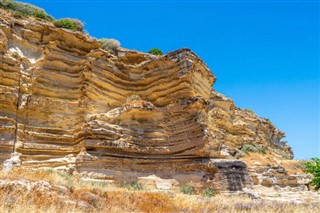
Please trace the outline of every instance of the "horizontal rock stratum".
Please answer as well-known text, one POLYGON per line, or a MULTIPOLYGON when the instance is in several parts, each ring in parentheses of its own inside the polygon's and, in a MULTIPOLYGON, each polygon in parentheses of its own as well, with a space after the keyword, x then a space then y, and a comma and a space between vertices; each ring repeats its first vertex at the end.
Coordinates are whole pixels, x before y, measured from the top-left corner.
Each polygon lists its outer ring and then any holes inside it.
POLYGON ((206 64, 194 53, 188 49, 180 49, 162 56, 156 56, 136 51, 120 48, 116 56, 102 49, 100 42, 83 33, 54 27, 52 24, 29 19, 23 20, 14 18, 2 11, 0 18, 0 161, 8 165, 16 164, 23 167, 64 169, 97 178, 124 181, 131 181, 155 175, 160 178, 172 180, 169 185, 180 184, 191 182, 213 186, 220 190, 240 190, 244 187, 250 187, 252 183, 245 163, 236 159, 243 154, 245 147, 251 146, 283 159, 291 159, 293 155, 291 148, 281 141, 285 135, 266 119, 260 118, 251 111, 237 108, 231 100, 213 90, 215 77, 206 64))

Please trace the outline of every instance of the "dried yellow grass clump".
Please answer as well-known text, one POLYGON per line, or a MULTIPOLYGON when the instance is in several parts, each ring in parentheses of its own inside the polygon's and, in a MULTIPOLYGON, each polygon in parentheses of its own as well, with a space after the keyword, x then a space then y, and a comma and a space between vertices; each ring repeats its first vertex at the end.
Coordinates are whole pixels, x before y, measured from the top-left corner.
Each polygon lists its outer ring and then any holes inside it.
POLYGON ((199 195, 187 195, 179 193, 169 193, 140 190, 131 190, 127 188, 113 184, 103 183, 92 181, 84 181, 75 176, 64 173, 49 170, 47 171, 36 171, 14 170, 7 174, 0 173, 0 212, 72 212, 176 212, 277 212, 281 213, 292 212, 320 212, 320 206, 317 204, 299 204, 275 202, 259 200, 254 200, 246 196, 229 196, 219 195, 209 198, 199 195))

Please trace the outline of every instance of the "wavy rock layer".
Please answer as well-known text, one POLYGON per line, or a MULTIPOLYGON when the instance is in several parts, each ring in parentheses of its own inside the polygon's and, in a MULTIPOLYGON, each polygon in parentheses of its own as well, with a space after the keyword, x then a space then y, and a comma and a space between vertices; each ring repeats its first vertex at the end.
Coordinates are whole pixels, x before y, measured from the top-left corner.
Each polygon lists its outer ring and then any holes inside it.
POLYGON ((129 50, 121 49, 116 57, 100 48, 100 43, 84 34, 56 28, 46 23, 27 20, 17 20, 3 14, 0 19, 0 161, 6 161, 14 151, 15 162, 27 167, 52 167, 75 170, 81 173, 88 173, 97 178, 121 180, 127 181, 154 174, 163 178, 173 178, 181 183, 193 181, 205 184, 221 181, 225 184, 220 190, 238 190, 250 184, 247 168, 243 162, 234 160, 214 163, 209 159, 227 157, 222 154, 232 155, 241 149, 244 143, 255 143, 291 154, 291 152, 277 145, 284 135, 269 122, 236 108, 231 100, 211 91, 215 78, 203 61, 188 49, 181 49, 160 57, 129 50), (241 177, 231 176, 233 166, 240 171, 241 177), (239 179, 235 184, 234 179, 239 179))
MULTIPOLYGON (((246 149, 259 149, 260 152, 267 152, 271 153, 277 157, 284 159, 293 159, 293 154, 292 149, 286 143, 281 141, 285 134, 277 128, 267 119, 258 117, 253 111, 246 109, 241 109, 235 106, 232 100, 219 93, 213 91, 209 101, 208 124, 208 128, 211 134, 209 148, 219 151, 222 156, 228 157, 232 156, 237 157, 242 157, 245 153, 246 149)), ((255 150, 247 150, 251 152, 255 150)))

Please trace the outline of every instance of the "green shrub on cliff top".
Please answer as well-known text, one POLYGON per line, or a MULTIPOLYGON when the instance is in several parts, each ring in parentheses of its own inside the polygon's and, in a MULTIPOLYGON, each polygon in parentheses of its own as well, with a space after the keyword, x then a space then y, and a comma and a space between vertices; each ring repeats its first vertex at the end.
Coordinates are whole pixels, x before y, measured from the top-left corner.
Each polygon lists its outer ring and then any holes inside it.
POLYGON ((304 171, 313 175, 314 177, 312 181, 311 182, 315 187, 316 190, 319 190, 320 188, 320 158, 312 158, 311 161, 305 163, 305 167, 304 171))
POLYGON ((111 39, 103 38, 98 40, 100 41, 102 46, 101 45, 102 49, 103 49, 110 52, 115 53, 116 53, 118 49, 120 46, 120 42, 118 40, 114 39, 111 39))
POLYGON ((163 53, 160 49, 156 48, 152 48, 154 49, 151 49, 147 52, 154 55, 163 55, 163 53))
POLYGON ((76 19, 66 18, 62 18, 64 19, 60 19, 53 22, 55 26, 61 28, 70 29, 76 31, 83 31, 84 25, 80 20, 76 19))
POLYGON ((0 8, 10 11, 12 11, 15 18, 32 17, 33 17, 40 20, 46 20, 54 23, 55 26, 61 28, 69 29, 77 31, 83 31, 84 25, 81 21, 77 19, 65 18, 59 20, 55 20, 52 16, 49 15, 42 9, 33 5, 27 3, 17 2, 13 0, 0 0, 0 8))
POLYGON ((36 18, 39 19, 50 21, 52 21, 55 19, 49 15, 42 9, 33 5, 27 3, 17 2, 13 0, 1 0, 0 3, 0 8, 14 12, 16 18, 17 17, 27 17, 31 16, 36 18))

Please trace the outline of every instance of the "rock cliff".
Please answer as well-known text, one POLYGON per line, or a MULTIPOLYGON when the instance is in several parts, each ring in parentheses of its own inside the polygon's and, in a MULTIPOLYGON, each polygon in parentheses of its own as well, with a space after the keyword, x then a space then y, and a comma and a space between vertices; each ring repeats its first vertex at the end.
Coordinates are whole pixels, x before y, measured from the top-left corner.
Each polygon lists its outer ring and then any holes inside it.
POLYGON ((101 44, 96 40, 83 33, 54 27, 51 23, 42 22, 30 19, 16 19, 1 10, 0 23, 0 159, 6 166, 19 165, 23 167, 63 169, 96 178, 123 181, 131 181, 146 179, 154 176, 172 181, 168 184, 183 184, 192 182, 201 186, 213 185, 216 189, 233 191, 251 187, 252 181, 245 163, 236 159, 242 157, 249 151, 254 151, 267 153, 280 159, 291 159, 293 155, 291 148, 281 141, 285 135, 266 119, 260 118, 252 112, 238 108, 234 105, 233 101, 216 92, 212 88, 216 78, 206 64, 194 53, 188 49, 181 49, 162 56, 157 56, 120 48, 116 56, 100 48, 101 44))
POLYGON ((283 159, 293 159, 293 153, 290 147, 282 139, 286 135, 277 128, 267 119, 258 117, 253 111, 246 109, 242 109, 235 106, 232 100, 217 92, 213 91, 209 100, 208 125, 210 132, 212 136, 210 142, 210 148, 214 147, 218 150, 220 150, 220 154, 228 157, 232 156, 237 157, 241 157, 248 151, 257 151, 262 153, 260 154, 272 153, 273 155, 283 159))

